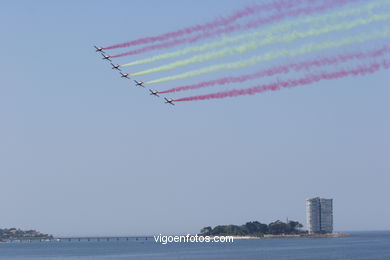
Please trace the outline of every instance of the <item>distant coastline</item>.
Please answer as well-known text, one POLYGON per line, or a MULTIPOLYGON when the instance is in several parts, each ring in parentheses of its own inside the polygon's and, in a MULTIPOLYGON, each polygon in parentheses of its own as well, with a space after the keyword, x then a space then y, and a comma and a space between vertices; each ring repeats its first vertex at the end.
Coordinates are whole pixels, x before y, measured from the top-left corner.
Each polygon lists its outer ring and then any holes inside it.
POLYGON ((9 228, 1 229, 0 227, 0 242, 6 242, 20 240, 43 240, 47 239, 48 240, 53 239, 53 235, 45 234, 35 230, 23 230, 16 228, 9 228))
POLYGON ((318 233, 310 233, 306 230, 302 230, 303 225, 297 221, 291 221, 283 222, 278 220, 267 224, 261 223, 257 221, 248 222, 242 225, 219 225, 213 228, 209 226, 201 229, 199 236, 207 236, 211 237, 220 236, 227 236, 232 237, 236 239, 249 239, 272 238, 323 238, 342 237, 351 236, 350 234, 344 233, 328 233, 324 232, 318 233))
MULTIPOLYGON (((31 242, 35 241, 42 242, 50 242, 57 241, 55 242, 68 241, 118 241, 142 241, 153 240, 153 236, 115 236, 111 237, 107 236, 101 236, 93 237, 95 236, 77 237, 65 237, 43 236, 38 236, 34 237, 30 236, 19 236, 21 237, 16 237, 4 239, 0 239, 0 242, 31 242)), ((330 233, 328 234, 290 234, 268 235, 257 236, 249 235, 223 235, 226 236, 231 237, 235 240, 258 239, 277 239, 310 238, 327 238, 348 237, 356 235, 345 233, 330 233)), ((210 235, 209 238, 213 239, 217 235, 210 235)), ((198 233, 197 237, 206 237, 206 235, 199 235, 198 233)))
POLYGON ((345 233, 331 233, 327 234, 287 234, 283 235, 283 234, 278 235, 274 235, 254 236, 238 236, 234 235, 230 236, 236 239, 267 239, 286 238, 328 238, 347 237, 352 236, 351 234, 345 233))
POLYGON ((284 222, 277 220, 268 224, 261 223, 258 221, 251 221, 246 223, 242 225, 219 225, 214 227, 208 226, 201 229, 199 235, 206 236, 225 236, 248 237, 256 237, 279 236, 284 236, 288 235, 295 236, 305 235, 308 234, 307 231, 300 229, 304 226, 297 221, 290 221, 284 222))

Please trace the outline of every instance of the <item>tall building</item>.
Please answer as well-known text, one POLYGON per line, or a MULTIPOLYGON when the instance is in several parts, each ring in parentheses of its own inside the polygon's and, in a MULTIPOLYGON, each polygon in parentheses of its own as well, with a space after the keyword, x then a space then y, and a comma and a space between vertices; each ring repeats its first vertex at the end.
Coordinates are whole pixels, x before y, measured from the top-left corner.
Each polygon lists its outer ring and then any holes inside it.
POLYGON ((333 199, 328 199, 316 197, 317 198, 311 198, 306 200, 306 206, 307 226, 309 234, 318 233, 333 233, 333 199))

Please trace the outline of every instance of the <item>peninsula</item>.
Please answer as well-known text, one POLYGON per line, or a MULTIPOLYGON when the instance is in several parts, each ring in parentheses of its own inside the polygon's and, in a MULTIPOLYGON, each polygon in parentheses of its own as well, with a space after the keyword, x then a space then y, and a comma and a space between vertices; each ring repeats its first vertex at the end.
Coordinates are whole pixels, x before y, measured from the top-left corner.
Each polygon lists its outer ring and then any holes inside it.
POLYGON ((287 238, 310 237, 314 238, 325 237, 334 237, 349 236, 348 234, 340 233, 309 234, 307 230, 302 230, 303 225, 297 221, 291 221, 283 222, 279 220, 267 224, 261 223, 257 221, 248 222, 243 225, 219 225, 213 228, 209 226, 202 228, 199 235, 204 236, 232 236, 238 238, 287 238))
POLYGON ((34 230, 23 230, 15 228, 9 228, 1 229, 0 227, 0 242, 4 242, 18 240, 31 240, 48 239, 52 239, 53 237, 54 236, 48 234, 44 234, 38 231, 34 230))
POLYGON ((278 220, 268 224, 264 224, 257 221, 252 221, 247 223, 243 225, 219 225, 213 228, 209 226, 201 229, 200 235, 209 236, 245 236, 262 237, 266 235, 293 235, 306 234, 308 232, 300 229, 304 226, 297 221, 289 221, 286 223, 278 220))

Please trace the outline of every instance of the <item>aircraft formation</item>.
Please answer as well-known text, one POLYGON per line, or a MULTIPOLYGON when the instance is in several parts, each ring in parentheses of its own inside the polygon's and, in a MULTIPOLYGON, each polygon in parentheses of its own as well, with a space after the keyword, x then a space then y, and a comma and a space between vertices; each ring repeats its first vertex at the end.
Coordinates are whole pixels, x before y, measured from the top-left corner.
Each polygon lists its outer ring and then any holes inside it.
MULTIPOLYGON (((105 55, 105 53, 102 47, 100 47, 94 46, 96 52, 98 52, 104 57, 101 59, 109 61, 113 69, 120 71, 120 76, 121 78, 130 79, 130 73, 122 73, 119 64, 115 65, 113 64, 111 58, 113 58, 109 55, 105 55)), ((160 97, 159 92, 159 91, 151 89, 149 89, 150 95, 157 96, 155 97, 160 97)), ((145 88, 144 83, 145 82, 141 81, 133 80, 135 84, 135 86, 137 86, 145 88)), ((165 103, 168 104, 175 105, 173 99, 164 97, 165 103)))
POLYGON ((223 16, 211 21, 152 36, 145 37, 109 46, 94 46, 96 52, 100 54, 123 79, 133 81, 135 86, 143 88, 152 96, 163 97, 166 104, 173 105, 178 102, 209 100, 249 95, 301 86, 312 85, 318 82, 366 75, 390 68, 390 0, 361 1, 357 0, 272 0, 262 1, 234 11, 231 15, 223 16), (163 95, 184 93, 200 90, 215 92, 184 97, 167 98, 163 95), (131 62, 118 64, 112 60, 131 57, 131 62), (136 71, 137 65, 148 65, 145 70, 136 71), (125 48, 131 49, 114 54, 110 53, 125 48), (154 84, 159 84, 159 90, 149 87, 154 84), (237 87, 229 90, 223 89, 232 86, 237 87), (131 66, 131 73, 124 71, 131 66), (255 82, 251 87, 246 85, 255 82), (144 56, 137 59, 137 55, 144 56), (176 82, 177 86, 170 86, 176 82), (197 79, 202 75, 202 80, 197 79), (143 81, 138 80, 142 76, 143 81), (165 50, 176 47, 172 50, 165 50))

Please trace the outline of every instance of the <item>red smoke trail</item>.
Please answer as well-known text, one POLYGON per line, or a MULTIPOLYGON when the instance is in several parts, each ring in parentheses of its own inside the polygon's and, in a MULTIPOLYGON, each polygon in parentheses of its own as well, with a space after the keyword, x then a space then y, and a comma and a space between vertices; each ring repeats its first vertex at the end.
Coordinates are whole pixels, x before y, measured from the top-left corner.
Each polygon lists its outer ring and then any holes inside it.
POLYGON ((160 94, 166 93, 177 92, 202 88, 217 85, 223 85, 231 83, 240 83, 258 78, 280 74, 288 73, 292 70, 296 71, 307 70, 311 69, 313 67, 318 67, 335 64, 346 62, 353 59, 360 60, 368 58, 374 58, 385 54, 390 52, 390 47, 386 45, 382 47, 372 50, 365 52, 355 52, 344 54, 339 55, 331 57, 313 59, 308 61, 304 61, 299 63, 294 63, 286 65, 278 66, 271 68, 263 70, 250 74, 243 75, 235 77, 225 77, 218 79, 198 83, 174 88, 164 91, 159 91, 160 94))
POLYGON ((111 58, 116 58, 131 55, 140 54, 149 51, 171 47, 184 43, 194 43, 206 38, 213 37, 217 36, 222 34, 229 33, 239 30, 244 30, 256 28, 269 23, 275 22, 281 20, 286 17, 295 17, 304 14, 308 15, 312 14, 316 12, 320 12, 330 8, 344 4, 353 0, 334 0, 326 3, 320 6, 314 7, 308 7, 297 9, 290 11, 282 13, 278 13, 265 18, 257 19, 259 20, 252 21, 244 25, 234 25, 215 31, 209 32, 205 32, 194 37, 178 39, 163 43, 148 46, 131 51, 111 56, 111 58))
POLYGON ((351 75, 354 76, 367 74, 375 72, 382 68, 386 69, 390 69, 390 60, 384 60, 381 62, 371 63, 370 65, 364 66, 360 66, 354 69, 346 70, 342 70, 331 72, 324 72, 316 74, 312 74, 298 79, 293 79, 282 81, 278 81, 270 84, 266 84, 257 86, 250 88, 239 90, 234 90, 204 95, 199 96, 195 96, 177 99, 173 100, 176 102, 183 101, 193 101, 211 99, 219 99, 229 97, 234 97, 242 95, 251 95, 268 91, 276 91, 282 88, 290 88, 299 86, 306 85, 324 80, 328 80, 346 77, 351 75))
POLYGON ((199 31, 206 31, 211 30, 218 27, 225 26, 231 24, 244 17, 271 10, 275 10, 280 11, 284 9, 287 9, 300 4, 304 1, 311 3, 319 0, 282 0, 260 5, 253 5, 237 11, 231 15, 225 18, 219 18, 211 22, 200 25, 197 25, 179 30, 178 31, 170 32, 158 36, 148 37, 142 38, 128 42, 105 47, 102 49, 113 49, 133 46, 143 44, 151 43, 159 41, 163 41, 199 31))

